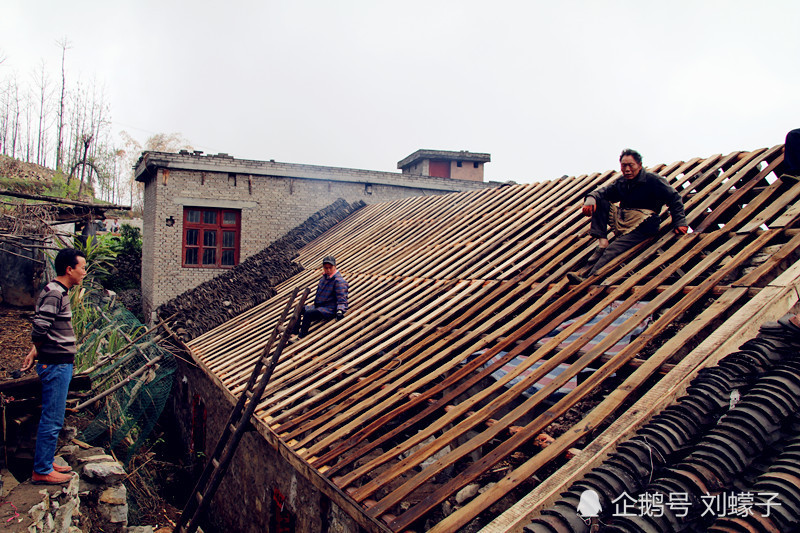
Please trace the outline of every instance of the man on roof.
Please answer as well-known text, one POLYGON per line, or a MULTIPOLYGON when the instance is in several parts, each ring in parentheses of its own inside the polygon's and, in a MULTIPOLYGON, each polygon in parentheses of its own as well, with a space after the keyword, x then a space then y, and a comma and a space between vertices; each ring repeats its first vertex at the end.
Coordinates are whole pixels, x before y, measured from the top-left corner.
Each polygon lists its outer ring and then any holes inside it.
POLYGON ((329 320, 335 318, 339 320, 344 317, 348 306, 348 283, 337 270, 335 257, 329 255, 323 258, 322 263, 323 275, 319 281, 313 305, 305 306, 294 332, 295 334, 299 333, 299 339, 307 335, 312 322, 329 320))
MULTIPOLYGON (((682 199, 676 190, 661 176, 644 170, 642 164, 642 157, 636 150, 624 149, 619 158, 622 175, 606 186, 597 189, 586 196, 582 208, 582 213, 591 219, 590 235, 598 239, 598 246, 589 258, 589 264, 593 264, 588 275, 593 276, 604 266, 621 254, 657 233, 659 226, 660 212, 665 204, 670 212, 673 231, 679 235, 686 234, 688 230, 682 199), (609 245, 608 234, 609 226, 617 237, 609 245)), ((580 282, 584 278, 571 272, 567 274, 571 282, 580 282)))

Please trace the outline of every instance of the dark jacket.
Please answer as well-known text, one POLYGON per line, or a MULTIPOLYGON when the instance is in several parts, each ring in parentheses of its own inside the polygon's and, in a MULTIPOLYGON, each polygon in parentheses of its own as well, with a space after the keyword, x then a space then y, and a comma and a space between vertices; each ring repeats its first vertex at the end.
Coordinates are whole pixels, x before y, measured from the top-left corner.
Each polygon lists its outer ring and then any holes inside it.
POLYGON ((668 206, 671 216, 672 228, 674 229, 680 226, 687 226, 682 199, 675 189, 662 177, 656 174, 648 172, 643 169, 634 179, 628 179, 623 176, 619 177, 610 184, 588 194, 598 200, 605 200, 612 203, 619 202, 620 208, 639 209, 649 209, 657 214, 645 220, 640 227, 647 232, 657 233, 659 224, 659 215, 664 205, 668 206))
POLYGON ((338 271, 331 277, 323 275, 319 282, 314 302, 314 307, 318 308, 325 308, 330 309, 334 314, 337 310, 346 311, 348 306, 348 284, 338 271))

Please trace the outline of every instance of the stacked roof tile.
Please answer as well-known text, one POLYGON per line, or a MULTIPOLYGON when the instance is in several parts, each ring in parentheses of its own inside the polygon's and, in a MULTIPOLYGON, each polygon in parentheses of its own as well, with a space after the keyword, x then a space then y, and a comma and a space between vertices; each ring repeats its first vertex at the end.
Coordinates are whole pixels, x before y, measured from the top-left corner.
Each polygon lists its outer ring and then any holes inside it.
POLYGON ((790 322, 790 314, 777 321, 765 324, 760 335, 744 343, 738 351, 726 356, 715 366, 701 370, 689 387, 686 395, 657 415, 631 439, 621 443, 609 459, 572 485, 552 507, 545 509, 524 530, 541 533, 568 531, 589 533, 592 522, 603 525, 603 531, 626 532, 655 531, 663 532, 684 531, 791 531, 800 526, 800 467, 796 460, 800 451, 800 360, 797 355, 800 344, 800 329, 790 322), (602 509, 593 520, 578 515, 586 490, 596 494, 602 509))
MULTIPOLYGON (((656 414, 663 401, 672 400, 700 368, 734 351, 766 321, 778 318, 798 299, 794 286, 800 277, 799 184, 775 179, 783 157, 783 146, 652 166, 682 194, 692 234, 672 235, 666 213, 658 237, 636 247, 578 286, 570 284, 564 273, 582 268, 592 250, 587 221, 579 212, 585 194, 619 176, 611 171, 538 183, 365 206, 300 251, 298 259, 307 269, 276 287, 278 295, 188 343, 197 361, 234 396, 241 392, 293 287, 315 287, 322 256, 333 254, 350 285, 350 310, 343 320, 316 325, 308 336, 285 351, 253 420, 263 435, 305 474, 322 480, 316 484, 370 531, 449 531, 486 525, 486 531, 519 530, 612 451, 614 445, 656 414), (583 450, 571 461, 564 456, 569 449, 583 450)), ((661 418, 672 431, 664 436, 664 455, 703 425, 674 426, 674 412, 661 418)))

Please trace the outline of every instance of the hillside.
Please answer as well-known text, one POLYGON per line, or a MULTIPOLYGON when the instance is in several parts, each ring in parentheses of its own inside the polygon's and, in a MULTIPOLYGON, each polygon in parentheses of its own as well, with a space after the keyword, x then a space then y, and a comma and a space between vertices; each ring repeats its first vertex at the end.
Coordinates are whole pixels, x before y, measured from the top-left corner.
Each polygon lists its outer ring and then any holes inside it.
POLYGON ((21 192, 40 194, 51 188, 56 174, 55 170, 37 164, 24 162, 5 155, 0 155, 0 188, 21 192))

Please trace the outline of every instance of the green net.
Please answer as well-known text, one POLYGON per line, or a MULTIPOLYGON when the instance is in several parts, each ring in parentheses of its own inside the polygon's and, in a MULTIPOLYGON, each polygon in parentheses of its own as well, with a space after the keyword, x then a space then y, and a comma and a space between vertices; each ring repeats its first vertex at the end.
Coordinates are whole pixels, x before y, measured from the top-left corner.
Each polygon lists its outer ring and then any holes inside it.
POLYGON ((100 408, 93 421, 82 431, 82 439, 90 443, 105 443, 123 453, 127 462, 150 434, 160 415, 171 391, 176 364, 174 356, 167 350, 157 344, 156 333, 149 333, 140 321, 131 312, 112 300, 103 302, 91 301, 87 305, 93 305, 96 318, 87 329, 88 333, 81 342, 76 359, 76 372, 88 368, 92 384, 92 396, 97 396, 121 384, 119 388, 98 401, 92 409, 100 408))

